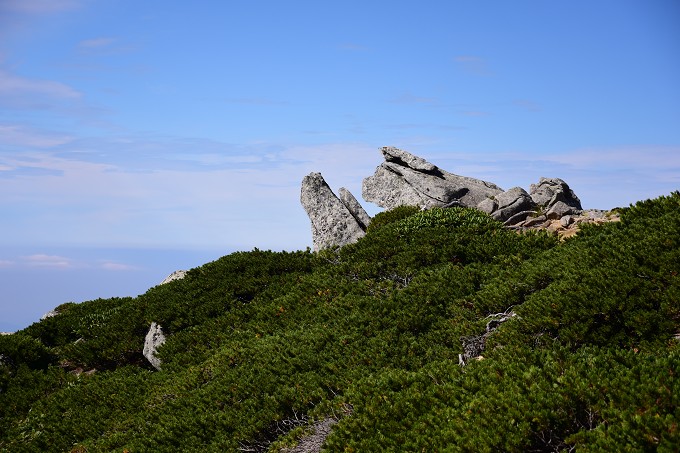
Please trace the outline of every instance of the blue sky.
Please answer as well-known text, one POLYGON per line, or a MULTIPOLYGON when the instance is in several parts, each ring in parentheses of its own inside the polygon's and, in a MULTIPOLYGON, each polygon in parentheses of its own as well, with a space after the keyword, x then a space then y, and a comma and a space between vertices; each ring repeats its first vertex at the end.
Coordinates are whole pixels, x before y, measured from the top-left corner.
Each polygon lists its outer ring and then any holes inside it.
MULTIPOLYGON (((674 0, 519 1, 220 1, 0 0, 0 285, 0 331, 21 328, 61 302, 140 294, 176 269, 193 267, 239 249, 296 250, 311 246, 309 222, 299 203, 300 181, 310 171, 320 171, 335 191, 344 185, 360 199, 362 182, 382 160, 377 148, 388 145, 408 150, 453 173, 490 180, 504 188, 528 187, 542 176, 566 179, 586 207, 608 209, 680 189, 680 3, 674 0)), ((379 208, 364 203, 370 214, 379 208)))

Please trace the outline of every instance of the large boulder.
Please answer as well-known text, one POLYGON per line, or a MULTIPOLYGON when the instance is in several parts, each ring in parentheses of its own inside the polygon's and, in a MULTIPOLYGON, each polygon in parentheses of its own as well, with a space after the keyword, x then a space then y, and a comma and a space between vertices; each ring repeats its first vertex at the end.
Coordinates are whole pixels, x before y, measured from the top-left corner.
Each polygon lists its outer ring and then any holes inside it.
POLYGON ((402 150, 392 147, 384 147, 380 149, 386 161, 377 167, 373 176, 368 177, 363 180, 362 191, 363 198, 367 201, 372 202, 386 209, 390 209, 402 205, 414 205, 425 209, 455 205, 471 207, 476 207, 480 202, 501 192, 501 188, 491 183, 473 178, 456 175, 445 171, 419 157, 402 150))
POLYGON ((489 214, 497 220, 510 224, 514 224, 524 220, 530 215, 535 213, 536 204, 528 193, 522 187, 515 187, 482 201, 477 206, 478 209, 489 214))
POLYGON ((312 235, 314 250, 316 251, 335 246, 342 246, 356 241, 365 235, 365 219, 360 222, 357 218, 363 218, 368 216, 353 195, 347 189, 343 190, 343 197, 351 207, 350 208, 334 194, 320 173, 313 172, 303 178, 301 192, 301 203, 311 221, 312 235))
POLYGON ((532 199, 546 214, 550 219, 558 219, 565 215, 577 214, 581 212, 582 208, 580 200, 566 182, 559 178, 549 178, 541 177, 537 184, 531 184, 530 189, 530 195, 532 199))

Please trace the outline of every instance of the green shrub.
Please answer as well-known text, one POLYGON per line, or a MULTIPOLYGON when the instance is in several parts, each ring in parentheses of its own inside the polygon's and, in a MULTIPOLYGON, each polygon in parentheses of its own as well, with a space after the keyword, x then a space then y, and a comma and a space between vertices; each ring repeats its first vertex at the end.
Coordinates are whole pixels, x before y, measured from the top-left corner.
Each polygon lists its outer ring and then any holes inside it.
POLYGON ((366 232, 369 234, 386 225, 398 221, 415 214, 421 211, 420 207, 414 206, 403 205, 377 214, 372 218, 366 232))
POLYGON ((334 415, 340 418, 325 446, 331 451, 677 451, 680 443, 677 411, 680 316, 680 193, 623 209, 622 222, 589 227, 563 244, 548 233, 521 234, 508 230, 478 210, 457 208, 422 211, 406 207, 385 213, 365 237, 351 245, 325 253, 253 251, 235 253, 190 271, 184 279, 153 288, 138 298, 104 299, 66 306, 56 315, 0 340, 0 449, 4 451, 225 451, 264 450, 298 421, 334 415), (154 372, 140 353, 150 322, 160 322, 168 338, 158 352, 162 370, 154 372), (483 338, 481 357, 459 366, 463 338, 483 338), (491 322, 500 313, 514 315, 501 324, 491 322))

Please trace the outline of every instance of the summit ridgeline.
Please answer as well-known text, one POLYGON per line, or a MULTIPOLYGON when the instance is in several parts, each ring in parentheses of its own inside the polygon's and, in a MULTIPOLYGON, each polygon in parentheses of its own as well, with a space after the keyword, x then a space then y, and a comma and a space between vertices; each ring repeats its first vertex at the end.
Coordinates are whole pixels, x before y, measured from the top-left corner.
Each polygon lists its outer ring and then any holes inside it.
MULTIPOLYGON (((406 151, 393 147, 380 148, 384 160, 370 177, 363 178, 362 195, 365 201, 374 203, 387 210, 400 206, 416 206, 424 210, 437 207, 444 208, 459 206, 479 209, 510 228, 521 230, 542 228, 557 232, 564 237, 572 235, 577 231, 579 223, 618 220, 617 215, 598 210, 583 210, 579 199, 566 182, 558 178, 540 178, 538 183, 530 185, 529 192, 520 187, 514 187, 506 191, 493 183, 448 172, 425 160, 406 151)), ((365 235, 370 218, 355 197, 345 188, 340 189, 340 198, 335 194, 319 173, 312 173, 302 179, 301 202, 310 219, 314 249, 318 250, 353 243, 365 235)))

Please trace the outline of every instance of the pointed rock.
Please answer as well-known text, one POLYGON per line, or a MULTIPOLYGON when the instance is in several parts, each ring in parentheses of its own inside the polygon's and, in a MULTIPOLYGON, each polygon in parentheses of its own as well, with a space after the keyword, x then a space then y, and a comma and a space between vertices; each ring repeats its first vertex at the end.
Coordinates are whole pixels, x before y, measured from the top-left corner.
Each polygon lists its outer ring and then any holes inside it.
POLYGON ((143 349, 143 354, 154 368, 161 370, 161 360, 156 355, 157 348, 164 344, 166 340, 165 336, 160 325, 154 322, 152 322, 149 330, 145 338, 145 341, 143 349))
POLYGON ((434 207, 441 207, 454 204, 471 207, 476 207, 481 201, 503 191, 497 186, 488 182, 472 178, 456 175, 445 171, 419 157, 402 150, 392 147, 383 147, 381 151, 386 161, 378 166, 373 176, 365 178, 362 185, 362 196, 366 201, 373 202, 387 210, 402 205, 414 205, 426 209, 434 207))
POLYGON ((313 172, 303 178, 301 192, 301 203, 311 221, 312 234, 314 249, 316 251, 335 246, 341 246, 355 242, 365 235, 365 231, 350 210, 332 191, 320 173, 313 172))

